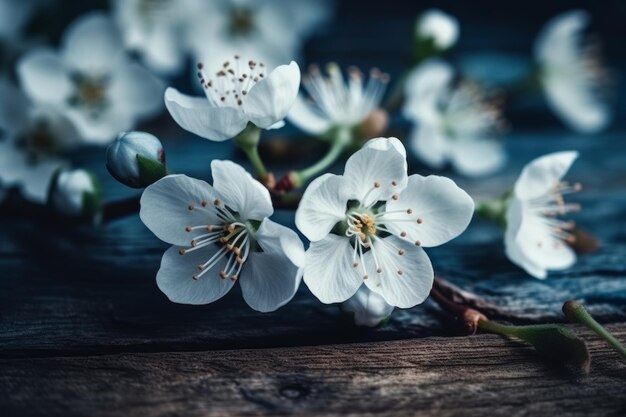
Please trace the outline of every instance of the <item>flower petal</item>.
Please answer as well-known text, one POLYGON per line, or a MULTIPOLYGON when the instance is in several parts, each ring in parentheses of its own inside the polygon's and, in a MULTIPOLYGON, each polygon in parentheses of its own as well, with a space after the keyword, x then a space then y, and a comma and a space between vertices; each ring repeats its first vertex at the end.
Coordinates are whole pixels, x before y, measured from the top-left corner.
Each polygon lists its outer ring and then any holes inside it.
POLYGON ((298 128, 310 134, 319 135, 324 133, 331 128, 331 121, 317 112, 315 105, 307 101, 298 94, 293 105, 287 116, 288 120, 298 128))
POLYGON ((271 312, 284 305, 292 299, 296 292, 301 280, 302 270, 292 263, 285 253, 252 252, 242 270, 240 280, 243 298, 252 309, 262 312, 271 312))
POLYGON ((157 274, 157 284, 159 288, 171 301, 176 303, 198 305, 211 303, 224 296, 233 286, 235 282, 230 279, 222 279, 219 275, 219 271, 223 270, 226 265, 227 258, 223 257, 217 264, 197 280, 192 278, 194 274, 198 274, 198 265, 204 264, 221 249, 216 245, 210 245, 195 251, 180 255, 178 246, 174 246, 167 250, 163 256, 160 269, 157 274))
POLYGON ((136 63, 131 63, 124 60, 116 66, 112 75, 111 84, 109 88, 109 97, 114 107, 119 111, 129 113, 135 118, 141 118, 150 116, 160 111, 163 107, 163 101, 161 100, 164 90, 164 86, 161 80, 156 77, 151 73, 136 63))
POLYGON ((19 88, 4 80, 0 79, 0 130, 3 130, 7 132, 13 132, 17 130, 26 122, 30 106, 28 100, 19 88))
POLYGON ((324 304, 343 302, 352 296, 362 284, 363 280, 358 270, 353 267, 353 249, 347 238, 331 234, 322 240, 312 242, 306 254, 304 273, 304 281, 312 293, 324 304))
POLYGON ((238 109, 227 107, 215 107, 210 104, 207 99, 198 97, 193 97, 182 94, 177 90, 173 88, 168 88, 165 92, 165 103, 168 110, 173 119, 184 129, 190 132, 207 139, 215 141, 223 141, 232 138, 242 131, 246 126, 248 121, 243 113, 238 109))
POLYGON ((402 308, 409 308, 421 303, 428 297, 433 284, 434 274, 430 260, 423 249, 394 236, 389 236, 383 239, 376 240, 370 251, 365 254, 368 277, 364 282, 371 290, 382 295, 388 304, 402 308))
POLYGON ((266 217, 262 222, 257 231, 255 238, 265 253, 284 253, 291 262, 298 267, 303 267, 305 262, 305 254, 303 245, 297 233, 289 228, 275 222, 266 217))
POLYGON ((75 70, 94 75, 105 75, 115 67, 117 60, 124 52, 124 48, 122 38, 113 21, 104 12, 91 12, 76 19, 65 32, 63 40, 63 57, 67 65, 75 70))
POLYGON ((18 61, 16 69, 21 85, 26 94, 34 101, 44 102, 64 105, 67 99, 71 94, 74 88, 65 67, 59 56, 53 51, 49 49, 39 48, 28 53, 18 61))
POLYGON ((523 170, 515 185, 514 191, 516 196, 522 200, 529 200, 543 195, 547 193, 556 185, 560 182, 578 156, 578 152, 574 151, 564 151, 545 155, 535 159, 526 165, 523 170))
POLYGON ((82 108, 70 108, 66 110, 66 116, 76 128, 84 142, 95 145, 105 145, 111 143, 118 134, 123 131, 130 130, 133 126, 135 121, 132 114, 115 107, 107 107, 106 109, 96 114, 94 114, 82 108))
POLYGON ((300 71, 297 63, 292 61, 289 65, 282 65, 273 70, 268 76, 260 81, 251 88, 243 104, 245 113, 250 121, 260 128, 267 128, 284 118, 291 108, 298 93, 300 82, 300 71))
POLYGON ((296 211, 295 220, 296 225, 301 232, 311 241, 317 241, 323 239, 333 228, 337 223, 345 218, 346 213, 348 198, 343 195, 344 183, 343 177, 328 173, 315 179, 306 189, 296 211))
POLYGON ((213 179, 213 186, 220 195, 224 203, 230 208, 238 212, 241 217, 246 220, 261 220, 273 214, 273 208, 269 191, 261 183, 256 180, 244 169, 240 166, 230 161, 212 160, 211 167, 213 179))
POLYGON ((344 174, 346 192, 349 198, 358 199, 362 204, 367 205, 375 201, 381 201, 390 199, 392 195, 399 192, 407 185, 407 168, 405 156, 389 143, 386 150, 380 149, 376 146, 372 145, 364 147, 352 155, 346 163, 344 174))
POLYGON ((424 163, 433 168, 439 169, 443 168, 448 159, 450 152, 450 146, 448 138, 444 136, 438 123, 434 123, 422 121, 413 129, 411 136, 411 148, 415 155, 424 163))
POLYGON ((426 62, 419 66, 408 75, 405 85, 405 89, 406 99, 403 110, 405 117, 412 120, 421 116, 425 109, 433 108, 448 90, 454 75, 454 71, 450 65, 440 60, 435 59, 426 62))
POLYGON ((404 146, 400 140, 394 137, 378 137, 380 138, 369 139, 363 146, 363 148, 368 148, 375 149, 383 151, 394 149, 401 155, 405 158, 407 157, 406 150, 404 146))
POLYGON ((142 195, 140 203, 140 217, 144 224, 160 239, 168 243, 180 246, 191 246, 191 240, 198 235, 207 233, 207 229, 198 229, 191 232, 186 232, 186 227, 191 226, 223 224, 213 208, 214 199, 220 198, 218 193, 206 182, 182 175, 169 175, 146 188, 142 195), (203 200, 208 203, 207 207, 202 207, 203 200))
POLYGON ((454 168, 460 173, 469 177, 475 177, 487 175, 496 171, 502 167, 506 161, 506 154, 504 151, 502 142, 495 140, 461 140, 451 146, 451 158, 454 168))
POLYGON ((381 295, 372 291, 367 286, 362 285, 356 293, 349 299, 341 305, 342 311, 353 313, 356 326, 374 327, 378 326, 383 321, 389 317, 395 307, 387 303, 381 295))
POLYGON ((395 234, 401 236, 405 233, 404 240, 413 243, 419 241, 422 246, 427 247, 438 246, 458 236, 465 230, 472 218, 474 210, 474 203, 471 197, 454 183, 451 179, 433 175, 425 177, 416 174, 409 177, 408 184, 397 200, 387 201, 386 210, 390 214, 385 214, 381 220, 387 228, 395 234))

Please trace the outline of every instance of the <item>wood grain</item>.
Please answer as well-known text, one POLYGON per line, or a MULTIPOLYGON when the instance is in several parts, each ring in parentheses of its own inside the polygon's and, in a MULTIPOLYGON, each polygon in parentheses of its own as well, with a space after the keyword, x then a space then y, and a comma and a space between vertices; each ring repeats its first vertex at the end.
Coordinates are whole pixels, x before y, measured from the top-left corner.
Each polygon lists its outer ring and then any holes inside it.
MULTIPOLYGON (((0 360, 0 408, 11 415, 169 416, 288 415, 344 415, 357 413, 396 416, 420 415, 433 416, 529 415, 623 416, 626 411, 626 364, 602 342, 583 329, 575 328, 586 339, 593 358, 590 376, 578 379, 539 360, 533 350, 522 344, 493 335, 479 335, 461 338, 432 338, 404 341, 265 349, 247 349, 187 352, 131 353, 98 356, 0 360)), ((622 339, 626 338, 625 326, 611 326, 612 330, 622 339)))

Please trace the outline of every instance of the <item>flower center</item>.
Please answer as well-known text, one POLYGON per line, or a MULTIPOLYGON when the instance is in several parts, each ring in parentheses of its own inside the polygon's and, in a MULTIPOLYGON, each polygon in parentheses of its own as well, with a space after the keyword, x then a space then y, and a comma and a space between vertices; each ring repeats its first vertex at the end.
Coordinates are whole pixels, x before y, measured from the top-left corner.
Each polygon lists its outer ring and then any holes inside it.
POLYGON ((242 37, 250 34, 255 29, 254 22, 254 13, 250 8, 246 7, 235 7, 231 8, 228 30, 231 36, 236 37, 242 37))
MULTIPOLYGON (((581 183, 570 184, 566 182, 559 182, 549 191, 545 194, 534 199, 529 202, 529 206, 543 225, 550 230, 550 236, 556 239, 554 244, 557 248, 560 240, 570 243, 575 243, 576 237, 572 232, 575 227, 575 222, 557 218, 557 216, 563 216, 571 212, 579 211, 581 208, 580 204, 572 203, 566 203, 563 197, 565 195, 579 192, 582 188, 581 183)), ((541 247, 545 243, 541 240, 537 240, 537 246, 541 247)))
POLYGON ((107 97, 106 97, 108 82, 106 77, 88 76, 76 73, 71 76, 73 83, 74 81, 75 89, 74 93, 69 99, 69 105, 86 108, 96 114, 107 105, 107 97))
POLYGON ((309 75, 303 78, 302 83, 312 99, 321 112, 340 125, 354 126, 362 121, 378 108, 390 77, 376 69, 372 69, 367 84, 364 83, 364 75, 355 67, 349 67, 348 72, 348 82, 345 81, 338 65, 332 63, 327 66, 328 77, 323 77, 318 67, 313 64, 309 70, 309 75))
POLYGON ((192 280, 199 280, 226 257, 226 265, 215 275, 222 279, 229 278, 234 281, 238 279, 241 270, 246 261, 255 242, 253 236, 254 230, 250 224, 237 218, 236 214, 219 200, 215 199, 212 205, 205 200, 201 201, 199 207, 192 203, 186 207, 189 212, 196 210, 204 210, 213 214, 217 214, 219 220, 218 224, 203 224, 184 227, 187 233, 205 232, 195 236, 190 240, 189 247, 180 249, 178 253, 182 256, 194 251, 213 244, 220 248, 205 262, 197 265, 198 272, 192 275, 192 280))
POLYGON ((49 121, 43 118, 35 118, 27 128, 20 132, 16 140, 16 146, 24 151, 34 158, 44 155, 51 155, 59 151, 60 147, 50 125, 49 121))
POLYGON ((233 65, 230 61, 226 61, 221 68, 216 71, 213 76, 206 71, 202 63, 197 64, 198 71, 197 75, 208 99, 215 107, 239 107, 243 106, 244 100, 249 91, 260 79, 264 78, 264 72, 265 65, 252 60, 249 60, 245 66, 241 64, 239 55, 235 55, 233 65))

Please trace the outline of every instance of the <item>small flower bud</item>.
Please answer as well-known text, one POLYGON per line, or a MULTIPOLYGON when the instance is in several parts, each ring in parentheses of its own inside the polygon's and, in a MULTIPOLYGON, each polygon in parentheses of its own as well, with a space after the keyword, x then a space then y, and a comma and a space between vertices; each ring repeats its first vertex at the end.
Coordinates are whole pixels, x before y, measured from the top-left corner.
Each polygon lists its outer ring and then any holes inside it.
POLYGON ((364 284, 350 299, 341 304, 341 310, 347 313, 352 313, 354 316, 354 321, 357 326, 374 327, 381 325, 391 316, 394 307, 386 302, 382 296, 369 290, 364 284))
POLYGON ((74 170, 61 170, 54 177, 49 196, 49 205, 56 211, 61 214, 72 217, 92 217, 100 211, 101 207, 101 188, 99 182, 95 176, 86 170, 80 169, 74 170))
MULTIPOLYGON (((457 18, 437 9, 429 9, 422 13, 416 21, 415 28, 415 39, 416 45, 421 51, 420 55, 426 55, 427 49, 432 54, 446 50, 454 46, 458 40, 459 34, 459 24, 457 18)), ((428 56, 421 56, 420 58, 424 59, 428 56)))
POLYGON ((368 139, 381 136, 387 127, 389 119, 388 113, 382 109, 376 109, 369 114, 357 127, 357 136, 361 139, 368 139))
POLYGON ((114 142, 107 149, 107 157, 106 165, 109 172, 112 176, 120 182, 132 188, 141 188, 146 187, 166 175, 165 154, 161 143, 158 138, 151 134, 144 132, 134 131, 120 133, 114 142))

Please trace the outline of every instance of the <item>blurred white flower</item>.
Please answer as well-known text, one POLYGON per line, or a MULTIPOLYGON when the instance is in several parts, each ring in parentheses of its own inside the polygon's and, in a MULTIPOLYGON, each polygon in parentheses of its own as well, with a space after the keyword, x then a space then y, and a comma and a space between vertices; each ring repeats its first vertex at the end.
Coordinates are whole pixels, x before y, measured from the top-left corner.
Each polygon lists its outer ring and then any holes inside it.
POLYGON ((376 327, 391 316, 394 307, 385 302, 384 298, 380 295, 371 291, 367 286, 361 286, 355 294, 348 300, 341 304, 341 309, 345 312, 354 314, 354 321, 357 326, 372 327, 376 327))
POLYGON ((164 176, 166 171, 165 162, 165 153, 162 145, 159 139, 155 136, 146 132, 135 131, 120 133, 114 142, 108 147, 106 155, 106 166, 110 174, 121 183, 133 188, 140 188, 148 185, 155 179, 142 177, 150 173, 142 172, 140 164, 150 164, 150 168, 157 171, 155 174, 164 176), (143 161, 139 160, 143 157, 143 161))
POLYGON ((469 176, 478 176, 492 173, 502 166, 506 158, 502 143, 499 139, 502 123, 499 107, 493 104, 479 88, 467 83, 454 86, 454 71, 448 64, 438 60, 431 60, 421 65, 411 72, 407 78, 405 86, 405 103, 403 111, 405 116, 416 124, 411 136, 411 148, 422 161, 434 168, 443 168, 448 161, 460 173, 469 176))
POLYGON ((297 94, 300 82, 300 70, 295 62, 279 66, 267 75, 264 64, 250 60, 242 62, 236 55, 234 61, 227 61, 214 72, 206 71, 203 64, 198 64, 198 77, 207 97, 193 97, 186 95, 171 87, 165 91, 165 104, 173 119, 184 129, 197 135, 213 141, 223 141, 234 137, 245 129, 249 122, 259 128, 270 129, 282 121, 293 104, 297 94))
POLYGON ((546 24, 535 41, 535 57, 540 69, 539 79, 547 97, 548 103, 559 118, 572 129, 582 133, 593 133, 604 129, 610 122, 612 115, 606 96, 608 72, 601 63, 598 44, 589 39, 585 39, 583 32, 590 20, 589 14, 582 10, 574 10, 556 16, 546 24))
POLYGON ((14 186, 19 187, 24 197, 38 203, 44 203, 47 199, 50 182, 55 171, 64 165, 61 155, 80 144, 80 139, 72 123, 54 108, 39 104, 32 105, 19 89, 4 81, 0 81, 0 128, 4 133, 3 140, 0 140, 0 182, 7 188, 14 186))
POLYGON ((547 270, 560 270, 569 268, 576 260, 576 253, 567 243, 575 238, 569 231, 575 226, 572 221, 564 221, 556 217, 580 209, 579 204, 564 203, 563 195, 579 191, 581 184, 571 184, 561 181, 578 155, 574 150, 550 154, 537 158, 526 165, 517 181, 512 195, 509 200, 506 215, 505 248, 508 258, 514 263, 536 278, 547 278, 547 270))
POLYGON ((161 96, 163 89, 162 83, 146 70, 126 58, 120 36, 112 21, 104 14, 95 12, 81 17, 71 24, 64 35, 60 52, 42 48, 31 51, 18 62, 17 71, 21 83, 27 95, 35 102, 48 104, 59 109, 74 123, 85 142, 96 144, 107 144, 121 131, 131 129, 138 120, 153 115, 162 108, 161 96))
POLYGON ((157 278, 158 287, 174 302, 188 304, 208 304, 224 296, 233 286, 236 280, 240 280, 243 297, 250 307, 261 312, 273 311, 285 304, 293 297, 300 283, 304 254, 303 245, 295 232, 270 220, 273 210, 268 190, 241 167, 229 161, 212 160, 213 187, 206 182, 181 175, 170 175, 147 187, 142 196, 140 216, 145 225, 160 239, 175 246, 165 252, 157 278))
MULTIPOLYGON (((319 135, 328 132, 331 128, 346 129, 353 129, 378 110, 389 79, 388 75, 374 69, 370 73, 369 81, 364 84, 364 75, 356 68, 352 67, 348 69, 348 81, 344 80, 340 68, 335 64, 329 64, 327 68, 328 77, 323 77, 316 66, 311 66, 308 76, 303 77, 303 85, 310 96, 310 100, 299 95, 287 116, 289 121, 307 133, 319 135)), ((386 117, 380 123, 386 125, 386 117)))
POLYGON ((113 8, 113 14, 122 34, 126 47, 139 53, 144 63, 153 70, 164 75, 170 75, 180 72, 186 62, 189 51, 189 37, 193 37, 193 30, 196 26, 189 23, 196 19, 203 19, 202 6, 204 2, 200 0, 111 0, 113 8))
POLYGON ((434 277, 430 260, 422 248, 440 245, 458 236, 469 225, 474 209, 473 200, 450 179, 436 176, 407 175, 406 151, 397 138, 376 138, 368 142, 348 159, 343 175, 326 174, 314 180, 306 189, 296 213, 296 226, 311 242, 305 258, 304 281, 314 295, 324 303, 342 302, 352 297, 363 283, 371 290, 381 295, 388 304, 403 308, 413 307, 426 299, 431 289, 434 277))
POLYGON ((76 169, 74 170, 62 170, 55 175, 55 181, 51 188, 51 193, 49 197, 49 201, 52 207, 59 213, 71 217, 93 215, 100 209, 101 195, 101 191, 99 183, 94 175, 82 169, 76 169))
POLYGON ((415 22, 415 34, 418 39, 423 40, 430 40, 438 50, 443 50, 448 49, 455 45, 459 36, 459 25, 458 21, 455 17, 444 12, 438 9, 429 9, 422 13, 415 22))
POLYGON ((199 10, 193 24, 198 25, 193 31, 191 42, 196 54, 196 59, 210 66, 216 66, 229 59, 235 54, 243 56, 253 56, 265 62, 271 69, 280 63, 298 59, 302 42, 330 17, 332 2, 325 0, 267 0, 263 1, 253 0, 214 0, 205 2, 205 11, 199 10))

